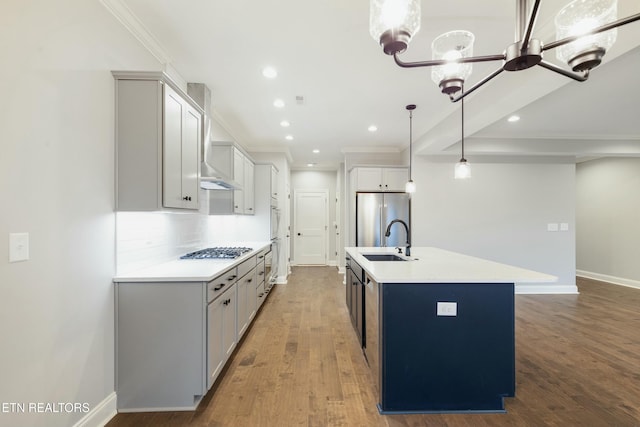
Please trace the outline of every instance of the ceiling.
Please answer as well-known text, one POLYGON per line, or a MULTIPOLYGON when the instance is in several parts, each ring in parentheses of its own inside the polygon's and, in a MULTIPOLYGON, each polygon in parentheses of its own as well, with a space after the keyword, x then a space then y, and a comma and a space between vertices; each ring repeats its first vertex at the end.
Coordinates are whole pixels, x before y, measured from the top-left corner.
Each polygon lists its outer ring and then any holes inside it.
MULTIPOLYGON (((402 69, 368 35, 369 4, 368 0, 188 0, 115 0, 125 6, 164 54, 163 60, 187 81, 204 83, 211 89, 214 118, 248 151, 290 152, 293 169, 306 168, 307 163, 315 163, 315 169, 335 170, 348 152, 400 152, 409 146, 409 122, 406 104, 417 104, 413 119, 414 153, 421 155, 455 155, 460 138, 460 103, 452 104, 431 80, 428 68, 402 69), (269 64, 278 70, 277 78, 270 80, 262 76, 262 69, 269 64), (272 105, 275 98, 282 98, 286 105, 279 110, 272 105), (289 129, 279 126, 282 119, 291 122, 289 129), (366 129, 373 124, 379 129, 373 133, 366 129), (287 142, 285 135, 295 138, 287 142)), ((640 155, 640 121, 637 114, 640 106, 640 84, 637 79, 640 60, 640 21, 619 29, 617 42, 587 82, 579 83, 539 67, 519 72, 503 73, 465 99, 465 147, 470 161, 473 155, 533 155, 574 156, 579 159, 610 155, 640 155), (518 123, 506 123, 505 118, 514 112, 522 117, 518 123)), ((401 58, 406 62, 431 59, 430 43, 438 34, 455 29, 468 29, 476 35, 474 55, 500 54, 514 39, 515 0, 452 0, 448 1, 422 0, 422 28, 401 58)), ((545 43, 554 39, 553 17, 566 1, 542 1, 534 36, 545 43)), ((500 66, 499 62, 474 64, 467 88, 500 66)), ((637 0, 619 0, 619 18, 640 12, 637 0)), ((544 59, 557 64, 553 50, 544 59)))

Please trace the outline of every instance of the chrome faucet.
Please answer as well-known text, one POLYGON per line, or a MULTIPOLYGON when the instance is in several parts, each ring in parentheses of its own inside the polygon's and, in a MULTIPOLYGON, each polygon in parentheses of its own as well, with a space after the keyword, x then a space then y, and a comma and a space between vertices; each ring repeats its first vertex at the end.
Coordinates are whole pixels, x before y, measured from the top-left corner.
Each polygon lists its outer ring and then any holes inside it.
POLYGON ((402 220, 400 219, 393 219, 388 225, 385 233, 385 237, 389 237, 390 236, 390 232, 391 226, 395 223, 400 223, 404 226, 406 233, 407 238, 405 254, 410 257, 410 250, 411 246, 410 241, 410 234, 408 225, 402 220))

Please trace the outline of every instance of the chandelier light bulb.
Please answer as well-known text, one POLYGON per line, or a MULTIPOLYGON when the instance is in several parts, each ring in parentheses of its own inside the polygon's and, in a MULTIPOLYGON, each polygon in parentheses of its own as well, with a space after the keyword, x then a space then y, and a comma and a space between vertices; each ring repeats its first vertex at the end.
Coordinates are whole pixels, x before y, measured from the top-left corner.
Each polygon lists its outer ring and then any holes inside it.
MULTIPOLYGON (((556 38, 561 39, 568 37, 580 35, 617 19, 617 0, 574 0, 562 9, 555 18, 556 32, 556 38)), ((575 71, 587 71, 600 64, 605 53, 615 42, 617 37, 617 29, 584 36, 572 42, 557 48, 556 55, 559 60, 566 63, 575 71)))
POLYGON ((370 0, 370 34, 383 48, 384 52, 389 55, 402 52, 406 49, 411 38, 419 31, 421 18, 420 0, 370 0))
POLYGON ((472 69, 471 63, 462 63, 452 62, 464 58, 473 56, 473 47, 475 36, 470 31, 451 31, 438 36, 432 43, 432 60, 440 60, 453 61, 447 64, 433 67, 431 75, 434 82, 439 85, 443 93, 448 94, 452 94, 458 92, 461 88, 464 81, 470 76, 472 69))

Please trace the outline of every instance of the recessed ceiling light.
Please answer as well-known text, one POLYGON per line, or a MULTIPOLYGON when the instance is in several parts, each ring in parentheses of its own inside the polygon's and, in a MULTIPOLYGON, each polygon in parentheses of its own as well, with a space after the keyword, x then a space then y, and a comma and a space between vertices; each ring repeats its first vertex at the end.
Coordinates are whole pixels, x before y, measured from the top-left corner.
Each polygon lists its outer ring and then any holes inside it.
POLYGON ((274 107, 279 108, 283 108, 285 104, 283 100, 281 99, 275 99, 273 103, 274 107))
POLYGON ((284 127, 288 127, 290 126, 290 122, 286 120, 284 120, 280 122, 280 126, 284 127))
POLYGON ((512 123, 520 120, 520 117, 516 115, 511 115, 507 120, 507 121, 512 123))
POLYGON ((292 135, 289 135, 285 136, 285 139, 291 141, 294 139, 292 135))
POLYGON ((314 163, 308 163, 307 165, 308 167, 312 167, 316 164, 314 163))
POLYGON ((371 132, 376 132, 378 130, 377 126, 373 125, 371 125, 368 127, 368 131, 371 132))
POLYGON ((316 154, 320 152, 320 150, 318 149, 314 149, 312 152, 316 154))
POLYGON ((268 67, 263 68, 262 73, 265 78, 273 79, 277 77, 277 70, 274 68, 270 66, 266 66, 268 67))

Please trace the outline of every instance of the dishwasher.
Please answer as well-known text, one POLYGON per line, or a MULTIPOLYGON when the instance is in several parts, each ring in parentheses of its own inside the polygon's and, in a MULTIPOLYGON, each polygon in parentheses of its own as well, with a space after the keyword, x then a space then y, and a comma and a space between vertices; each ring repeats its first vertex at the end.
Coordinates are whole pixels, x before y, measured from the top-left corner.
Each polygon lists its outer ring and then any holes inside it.
POLYGON ((346 259, 346 268, 348 275, 346 282, 346 299, 352 323, 362 347, 364 347, 366 338, 365 327, 364 309, 365 305, 364 296, 364 288, 363 284, 364 272, 362 268, 354 261, 348 257, 346 259))
POLYGON ((373 374, 378 398, 380 399, 381 381, 380 361, 381 359, 381 348, 379 344, 381 335, 380 332, 380 320, 379 315, 380 311, 379 284, 365 272, 364 289, 364 297, 366 302, 364 310, 365 334, 366 340, 363 346, 363 352, 373 374))

